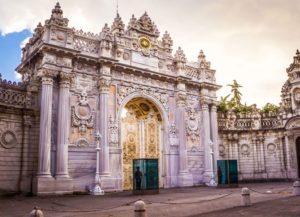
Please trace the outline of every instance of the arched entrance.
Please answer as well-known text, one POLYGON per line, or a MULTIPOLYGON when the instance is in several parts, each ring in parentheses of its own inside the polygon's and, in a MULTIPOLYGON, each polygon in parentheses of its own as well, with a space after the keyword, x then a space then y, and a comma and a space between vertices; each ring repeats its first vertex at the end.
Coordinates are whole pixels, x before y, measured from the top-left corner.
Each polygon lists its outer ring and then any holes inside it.
POLYGON ((297 160, 298 175, 298 178, 300 178, 300 138, 299 136, 296 140, 296 146, 297 160))
POLYGON ((123 108, 121 112, 121 134, 122 156, 122 161, 123 181, 122 185, 124 190, 128 190, 132 189, 133 185, 133 169, 132 165, 133 159, 146 158, 154 159, 155 158, 161 159, 162 136, 162 117, 159 110, 156 105, 149 100, 145 98, 140 97, 136 97, 127 102, 123 108))

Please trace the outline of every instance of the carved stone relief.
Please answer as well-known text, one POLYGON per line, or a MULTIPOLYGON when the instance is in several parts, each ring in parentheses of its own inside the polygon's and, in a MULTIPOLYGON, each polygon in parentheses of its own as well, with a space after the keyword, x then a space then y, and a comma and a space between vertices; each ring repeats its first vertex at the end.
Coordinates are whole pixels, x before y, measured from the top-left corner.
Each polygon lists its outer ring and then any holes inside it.
POLYGON ((87 93, 84 91, 83 91, 80 96, 78 100, 79 101, 76 105, 72 107, 72 127, 78 127, 80 133, 85 133, 88 127, 89 128, 93 128, 94 124, 94 113, 91 108, 88 102, 87 97, 87 93))
POLYGON ((85 147, 90 146, 89 141, 85 138, 84 137, 82 138, 77 139, 76 143, 75 141, 75 146, 80 147, 85 147))
POLYGON ((109 118, 109 142, 110 146, 115 147, 119 146, 118 145, 119 138, 118 133, 118 123, 111 115, 109 118))
POLYGON ((296 88, 293 93, 294 94, 294 98, 295 102, 299 104, 300 102, 300 88, 296 88))
POLYGON ((256 110, 251 113, 251 128, 254 129, 260 129, 261 125, 261 116, 257 108, 256 110))
POLYGON ((186 131, 188 139, 189 140, 193 143, 197 143, 200 139, 200 135, 199 126, 200 125, 199 120, 199 115, 195 110, 194 108, 190 108, 187 113, 186 127, 186 131))
POLYGON ((175 122, 171 123, 169 130, 169 142, 170 146, 178 146, 179 144, 178 136, 177 135, 175 123, 173 123, 175 122))
POLYGON ((227 116, 226 123, 226 128, 229 129, 233 129, 235 128, 236 116, 234 112, 235 111, 229 110, 226 115, 227 116))
POLYGON ((189 171, 191 171, 193 173, 199 174, 203 169, 203 164, 201 160, 200 161, 199 157, 189 157, 188 161, 188 165, 189 171))
POLYGON ((153 87, 161 89, 174 90, 174 85, 171 83, 164 81, 157 80, 149 77, 139 76, 133 74, 129 74, 115 71, 112 71, 112 74, 113 78, 117 80, 121 80, 123 82, 128 82, 128 86, 133 83, 137 84, 139 87, 141 83, 142 84, 145 86, 150 86, 147 88, 153 87))
POLYGON ((2 133, 1 132, 0 143, 4 148, 9 149, 14 148, 17 144, 18 142, 16 136, 14 132, 9 130, 7 130, 2 133))
POLYGON ((241 155, 245 157, 249 157, 250 153, 250 146, 247 144, 242 144, 240 147, 240 151, 241 155))
POLYGON ((16 147, 20 141, 19 142, 17 136, 19 132, 18 131, 18 129, 20 128, 16 127, 16 124, 11 122, 3 122, 1 123, 0 132, 0 144, 3 148, 7 149, 11 149, 16 147))
POLYGON ((277 145, 274 143, 269 143, 267 146, 267 152, 270 154, 275 154, 277 150, 277 145))
POLYGON ((219 147, 219 155, 223 157, 226 155, 226 149, 224 145, 220 144, 219 147))
POLYGON ((118 105, 122 105, 121 104, 125 97, 126 97, 131 94, 136 93, 138 93, 142 95, 149 96, 149 95, 152 96, 161 102, 161 103, 167 111, 169 108, 169 102, 168 104, 169 99, 169 95, 166 93, 161 93, 156 90, 157 89, 151 88, 139 87, 139 88, 123 86, 120 86, 118 90, 118 105))

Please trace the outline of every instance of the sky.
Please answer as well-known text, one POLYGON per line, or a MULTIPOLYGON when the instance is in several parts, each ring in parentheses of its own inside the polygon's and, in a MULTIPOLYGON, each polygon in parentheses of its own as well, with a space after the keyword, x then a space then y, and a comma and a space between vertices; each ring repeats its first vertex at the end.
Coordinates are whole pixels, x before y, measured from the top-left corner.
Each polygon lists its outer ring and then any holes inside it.
MULTIPOLYGON (((211 67, 216 70, 217 83, 223 86, 218 92, 218 96, 224 96, 230 93, 230 89, 227 85, 235 79, 242 85, 242 101, 250 105, 254 103, 261 107, 268 102, 278 104, 280 100, 281 88, 287 78, 286 69, 292 61, 297 48, 300 48, 300 30, 299 26, 300 14, 300 0, 294 0, 153 0, 119 0, 118 5, 119 13, 126 27, 132 14, 138 18, 146 11, 160 31, 161 35, 167 30, 173 39, 173 53, 177 50, 178 46, 182 47, 189 61, 197 61, 200 48, 204 50, 207 60, 211 62, 211 67)), ((14 70, 21 61, 21 48, 24 44, 37 24, 49 18, 56 1, 50 0, 0 0, 0 72, 3 78, 13 80, 18 79, 14 70)), ((100 32, 105 23, 111 25, 116 14, 117 0, 59 0, 65 15, 70 21, 68 26, 96 33, 100 32)))

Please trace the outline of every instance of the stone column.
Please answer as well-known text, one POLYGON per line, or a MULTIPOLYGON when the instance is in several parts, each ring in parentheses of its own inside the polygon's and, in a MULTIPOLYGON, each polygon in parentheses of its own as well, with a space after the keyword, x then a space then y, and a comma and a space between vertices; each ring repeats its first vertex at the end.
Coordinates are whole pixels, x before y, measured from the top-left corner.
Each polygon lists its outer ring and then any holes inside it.
POLYGON ((51 137, 51 133, 52 111, 52 102, 53 82, 53 78, 49 76, 43 76, 41 80, 42 80, 41 106, 40 109, 40 119, 39 150, 39 154, 38 173, 38 177, 51 177, 50 166, 50 155, 51 137))
POLYGON ((290 147, 289 133, 284 132, 286 133, 284 133, 285 142, 286 158, 287 175, 287 178, 290 178, 291 173, 292 169, 291 162, 291 151, 290 149, 291 145, 290 147))
POLYGON ((219 158, 219 152, 218 135, 218 130, 217 113, 217 108, 216 104, 212 104, 211 106, 210 115, 211 131, 211 135, 213 144, 214 162, 214 166, 213 164, 214 171, 216 171, 217 161, 219 158))
POLYGON ((59 88, 59 93, 58 112, 58 116, 57 139, 57 148, 56 155, 57 153, 56 170, 56 178, 69 178, 68 169, 68 151, 69 139, 70 117, 70 95, 69 93, 71 74, 67 73, 61 73, 60 75, 59 88))
POLYGON ((29 162, 32 157, 32 151, 30 145, 30 129, 32 125, 31 117, 30 115, 25 113, 23 117, 23 135, 22 144, 22 158, 20 164, 21 167, 20 172, 20 183, 19 190, 22 191, 31 191, 30 187, 31 175, 33 167, 29 162))
POLYGON ((99 81, 99 89, 100 93, 99 100, 99 113, 100 111, 99 120, 99 131, 102 137, 101 140, 101 148, 100 169, 100 174, 105 176, 109 176, 110 174, 109 161, 109 156, 108 131, 109 119, 108 108, 108 104, 110 85, 111 82, 110 77, 104 76, 102 76, 99 81))
POLYGON ((179 186, 192 186, 193 182, 192 175, 189 173, 187 163, 187 153, 186 140, 187 142, 186 133, 186 129, 185 112, 186 100, 186 96, 184 92, 179 92, 177 93, 176 102, 177 104, 175 118, 178 131, 179 149, 179 177, 178 182, 179 186))
POLYGON ((211 162, 211 148, 213 147, 209 147, 213 144, 212 143, 210 135, 211 136, 210 128, 211 130, 210 122, 209 105, 205 101, 201 102, 202 117, 203 123, 203 140, 202 140, 204 143, 204 158, 205 164, 204 177, 204 181, 205 183, 209 183, 211 178, 213 174, 211 162))

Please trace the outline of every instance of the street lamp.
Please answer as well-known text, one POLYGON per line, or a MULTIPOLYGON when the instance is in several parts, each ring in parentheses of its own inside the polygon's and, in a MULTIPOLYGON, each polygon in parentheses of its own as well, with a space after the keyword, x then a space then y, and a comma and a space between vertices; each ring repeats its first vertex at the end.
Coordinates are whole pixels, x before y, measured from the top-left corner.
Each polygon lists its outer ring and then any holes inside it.
POLYGON ((101 135, 98 130, 95 136, 96 144, 96 168, 95 181, 95 185, 92 191, 91 192, 92 195, 104 195, 104 190, 101 189, 101 179, 99 169, 100 151, 100 145, 101 135))
POLYGON ((210 141, 209 143, 210 151, 211 168, 211 172, 210 183, 209 181, 208 186, 217 186, 217 184, 215 180, 214 162, 214 153, 213 146, 213 142, 210 141))

